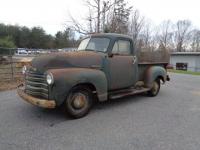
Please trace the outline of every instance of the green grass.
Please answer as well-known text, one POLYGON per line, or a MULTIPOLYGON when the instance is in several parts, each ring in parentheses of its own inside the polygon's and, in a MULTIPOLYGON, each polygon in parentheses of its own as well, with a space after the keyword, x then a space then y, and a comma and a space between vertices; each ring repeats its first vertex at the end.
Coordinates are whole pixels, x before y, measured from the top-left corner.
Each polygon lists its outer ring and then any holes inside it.
POLYGON ((179 73, 183 74, 196 75, 200 75, 200 72, 198 72, 186 71, 180 70, 168 69, 168 72, 179 73))

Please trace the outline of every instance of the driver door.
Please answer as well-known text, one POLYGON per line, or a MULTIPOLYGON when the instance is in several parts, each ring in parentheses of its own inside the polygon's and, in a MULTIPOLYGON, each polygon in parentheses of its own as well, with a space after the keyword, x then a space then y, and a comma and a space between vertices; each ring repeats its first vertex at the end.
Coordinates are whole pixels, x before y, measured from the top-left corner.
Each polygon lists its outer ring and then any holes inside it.
POLYGON ((133 56, 132 47, 131 41, 122 39, 124 40, 117 40, 114 45, 112 51, 113 56, 108 58, 109 70, 109 74, 110 78, 109 83, 109 90, 115 90, 125 88, 132 86, 136 83, 137 65, 137 61, 136 56, 133 56))

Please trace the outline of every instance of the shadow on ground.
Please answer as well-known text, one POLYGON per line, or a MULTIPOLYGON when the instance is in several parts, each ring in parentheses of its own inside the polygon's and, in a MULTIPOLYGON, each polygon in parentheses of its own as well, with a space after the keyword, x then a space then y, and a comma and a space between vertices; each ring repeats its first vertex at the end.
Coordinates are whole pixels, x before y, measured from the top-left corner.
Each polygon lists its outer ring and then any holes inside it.
MULTIPOLYGON (((27 117, 30 119, 29 117, 32 117, 32 122, 37 121, 37 122, 41 121, 43 122, 47 122, 51 121, 52 122, 49 126, 53 126, 58 123, 65 121, 74 120, 67 115, 66 115, 61 107, 54 109, 46 109, 40 108, 28 104, 26 105, 27 104, 23 105, 23 108, 21 108, 22 114, 27 114, 23 117, 27 117)), ((146 101, 149 100, 147 96, 145 94, 141 94, 139 95, 129 96, 124 98, 109 100, 105 102, 95 102, 92 108, 87 117, 88 117, 94 113, 100 113, 104 111, 109 111, 110 109, 114 109, 119 107, 123 107, 127 105, 131 105, 142 101, 146 101)))

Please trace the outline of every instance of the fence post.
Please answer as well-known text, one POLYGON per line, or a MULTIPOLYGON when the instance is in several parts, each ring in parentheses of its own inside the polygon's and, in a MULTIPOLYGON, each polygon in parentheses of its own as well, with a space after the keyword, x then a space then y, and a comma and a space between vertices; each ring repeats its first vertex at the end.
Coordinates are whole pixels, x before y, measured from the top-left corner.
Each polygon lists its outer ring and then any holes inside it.
POLYGON ((9 51, 10 55, 10 59, 11 67, 11 73, 12 81, 14 79, 14 75, 13 64, 13 60, 11 52, 11 48, 9 51))

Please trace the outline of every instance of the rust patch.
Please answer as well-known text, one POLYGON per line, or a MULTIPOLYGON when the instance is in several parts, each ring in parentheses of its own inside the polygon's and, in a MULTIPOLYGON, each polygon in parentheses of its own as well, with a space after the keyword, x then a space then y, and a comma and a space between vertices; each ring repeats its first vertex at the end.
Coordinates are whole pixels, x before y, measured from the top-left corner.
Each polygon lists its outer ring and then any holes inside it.
POLYGON ((22 89, 18 88, 17 91, 19 96, 24 100, 34 105, 45 108, 55 108, 56 106, 56 104, 54 100, 49 100, 36 98, 29 95, 25 93, 22 89))
POLYGON ((33 59, 32 64, 33 67, 38 69, 41 72, 43 72, 49 69, 64 68, 93 68, 93 66, 96 68, 100 69, 102 65, 102 60, 105 55, 106 54, 99 54, 94 52, 86 51, 79 51, 77 52, 70 52, 53 54, 49 54, 45 56, 40 56, 33 59))

